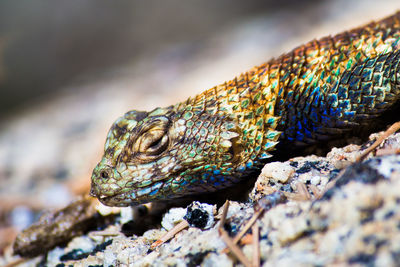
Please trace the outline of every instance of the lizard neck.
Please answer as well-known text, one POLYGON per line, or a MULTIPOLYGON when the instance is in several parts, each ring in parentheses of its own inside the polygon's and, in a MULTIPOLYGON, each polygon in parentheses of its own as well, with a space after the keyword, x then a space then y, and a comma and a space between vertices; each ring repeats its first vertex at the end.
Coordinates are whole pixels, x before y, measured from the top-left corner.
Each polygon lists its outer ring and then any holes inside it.
MULTIPOLYGON (((275 130, 279 121, 279 117, 275 115, 275 110, 277 95, 277 89, 271 82, 269 64, 254 68, 230 81, 210 89, 186 101, 175 106, 177 116, 186 120, 191 120, 194 124, 198 124, 197 128, 208 128, 207 133, 213 132, 218 133, 217 136, 222 136, 222 139, 214 142, 214 144, 226 142, 229 145, 228 152, 232 154, 234 159, 232 161, 239 171, 250 169, 259 164, 261 159, 268 158, 272 156, 269 152, 273 149, 278 142, 280 132, 275 130)), ((208 142, 206 138, 202 142, 208 142)))

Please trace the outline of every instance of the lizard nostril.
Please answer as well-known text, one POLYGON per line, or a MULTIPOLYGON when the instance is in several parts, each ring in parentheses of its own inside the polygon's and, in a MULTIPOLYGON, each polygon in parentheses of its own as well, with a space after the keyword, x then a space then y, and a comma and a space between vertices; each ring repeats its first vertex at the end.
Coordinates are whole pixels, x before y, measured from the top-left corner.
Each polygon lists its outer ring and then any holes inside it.
POLYGON ((104 179, 108 179, 109 178, 109 174, 104 170, 103 169, 100 173, 100 177, 104 179))

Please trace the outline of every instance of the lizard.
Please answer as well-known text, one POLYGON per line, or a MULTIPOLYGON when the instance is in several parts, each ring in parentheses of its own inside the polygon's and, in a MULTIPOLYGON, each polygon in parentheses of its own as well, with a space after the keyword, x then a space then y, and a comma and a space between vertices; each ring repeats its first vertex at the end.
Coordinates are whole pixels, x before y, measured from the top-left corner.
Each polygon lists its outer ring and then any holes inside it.
POLYGON ((260 169, 266 161, 274 159, 274 152, 279 144, 284 144, 280 149, 288 150, 340 137, 344 133, 356 128, 367 130, 389 110, 398 105, 400 94, 400 12, 386 18, 336 35, 311 41, 248 71, 231 80, 207 90, 182 102, 163 108, 156 108, 150 112, 131 110, 116 120, 109 131, 106 139, 103 157, 94 169, 91 179, 91 195, 97 197, 103 204, 111 206, 129 206, 159 200, 165 200, 207 192, 213 192, 233 185, 246 177, 249 173, 260 169))

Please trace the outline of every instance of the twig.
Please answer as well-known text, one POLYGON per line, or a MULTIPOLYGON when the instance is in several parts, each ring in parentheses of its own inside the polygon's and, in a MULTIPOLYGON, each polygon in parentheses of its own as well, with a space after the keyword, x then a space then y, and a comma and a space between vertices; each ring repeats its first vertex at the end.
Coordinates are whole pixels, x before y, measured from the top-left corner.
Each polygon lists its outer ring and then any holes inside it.
MULTIPOLYGON (((252 226, 261 214, 262 214, 264 210, 265 209, 261 208, 255 212, 252 217, 246 224, 240 232, 236 235, 232 241, 235 245, 241 240, 246 233, 252 226)), ((225 249, 222 251, 226 253, 228 251, 225 249)))
POLYGON ((241 263, 247 267, 252 267, 251 263, 249 261, 238 246, 232 242, 234 241, 232 240, 224 229, 220 227, 219 230, 220 235, 223 240, 229 249, 232 253, 241 263))
POLYGON ((253 242, 253 253, 252 266, 255 267, 259 267, 260 265, 260 253, 259 234, 259 228, 257 224, 255 224, 252 226, 253 242))
POLYGON ((230 204, 229 200, 226 200, 221 217, 219 228, 222 229, 223 229, 223 227, 225 223, 227 214, 229 207, 229 202, 230 204))
POLYGON ((356 160, 356 162, 360 162, 361 161, 371 152, 377 147, 388 137, 400 129, 400 121, 391 125, 377 140, 360 155, 356 160))
POLYGON ((260 215, 261 215, 264 210, 265 209, 261 208, 255 212, 252 217, 246 224, 241 231, 237 234, 233 240, 233 243, 236 244, 239 242, 239 241, 246 233, 252 226, 256 221, 260 215))
POLYGON ((153 249, 164 243, 175 236, 178 233, 189 226, 189 223, 185 220, 183 220, 169 231, 163 236, 158 240, 153 243, 150 248, 153 249))
POLYGON ((297 194, 299 199, 297 200, 303 200, 301 201, 310 200, 311 198, 311 196, 308 190, 306 185, 304 183, 300 182, 299 181, 296 185, 297 189, 297 194))
POLYGON ((316 200, 317 199, 318 199, 322 197, 321 191, 313 184, 309 185, 309 187, 311 190, 316 200))
POLYGON ((219 233, 221 237, 229 249, 232 253, 241 263, 247 267, 252 267, 251 263, 248 260, 241 250, 232 240, 224 229, 224 225, 226 220, 227 213, 229 208, 229 200, 226 200, 222 214, 219 227, 218 228, 219 233))

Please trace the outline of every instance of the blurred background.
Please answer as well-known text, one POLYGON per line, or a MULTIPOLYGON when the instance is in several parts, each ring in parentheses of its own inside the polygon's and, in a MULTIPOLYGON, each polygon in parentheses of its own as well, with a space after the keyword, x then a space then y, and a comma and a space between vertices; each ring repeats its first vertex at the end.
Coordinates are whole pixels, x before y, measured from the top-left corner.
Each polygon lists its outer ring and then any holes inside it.
POLYGON ((160 1, 131 1, 87 0, 52 1, 48 0, 28 1, 2 0, 0 5, 0 253, 11 242, 18 231, 33 222, 43 210, 60 207, 72 200, 76 194, 87 193, 89 189, 91 171, 101 156, 106 134, 113 121, 130 109, 147 110, 176 103, 226 80, 310 40, 362 25, 372 20, 377 20, 400 10, 400 1, 347 0, 323 1, 310 0, 252 1, 226 0, 180 1, 176 0, 160 1))

